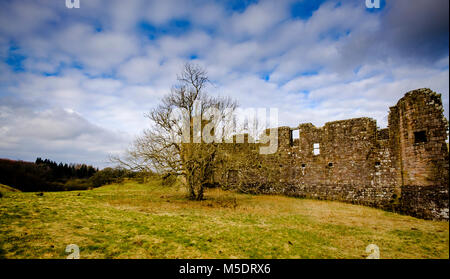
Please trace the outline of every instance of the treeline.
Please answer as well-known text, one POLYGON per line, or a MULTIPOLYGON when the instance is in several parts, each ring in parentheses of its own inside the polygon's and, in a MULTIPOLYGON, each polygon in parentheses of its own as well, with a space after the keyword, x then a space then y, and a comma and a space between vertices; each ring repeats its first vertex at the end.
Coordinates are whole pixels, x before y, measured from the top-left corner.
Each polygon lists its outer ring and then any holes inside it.
POLYGON ((61 180, 73 178, 77 178, 81 179, 84 178, 88 178, 95 174, 99 169, 85 164, 67 164, 59 163, 52 161, 48 159, 43 160, 38 157, 35 162, 36 165, 41 166, 47 167, 52 171, 48 172, 53 176, 51 180, 61 180))
POLYGON ((67 164, 59 163, 46 159, 37 158, 35 162, 28 162, 5 159, 0 159, 0 183, 10 186, 25 192, 44 191, 54 191, 83 190, 111 183, 119 183, 126 178, 135 178, 137 174, 124 169, 116 168, 106 168, 101 170, 85 164, 67 164))

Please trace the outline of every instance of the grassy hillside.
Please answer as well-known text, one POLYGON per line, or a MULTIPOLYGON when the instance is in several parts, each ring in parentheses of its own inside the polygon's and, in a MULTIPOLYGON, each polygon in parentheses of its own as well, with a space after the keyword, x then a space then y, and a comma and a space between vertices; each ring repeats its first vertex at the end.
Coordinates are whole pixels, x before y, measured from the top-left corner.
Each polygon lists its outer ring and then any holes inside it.
POLYGON ((255 196, 226 192, 216 189, 207 191, 207 200, 201 202, 187 201, 182 187, 162 188, 157 180, 148 185, 141 185, 130 182, 123 185, 110 185, 87 191, 45 193, 41 197, 35 193, 6 192, 0 200, 0 258, 64 258, 68 255, 65 251, 66 246, 73 243, 80 246, 80 258, 364 258, 369 254, 364 251, 369 244, 376 244, 380 249, 380 258, 449 258, 449 223, 427 221, 366 207, 335 202, 300 199, 280 196, 255 196))
POLYGON ((20 190, 14 188, 3 184, 0 184, 0 191, 1 193, 6 192, 20 192, 20 190))

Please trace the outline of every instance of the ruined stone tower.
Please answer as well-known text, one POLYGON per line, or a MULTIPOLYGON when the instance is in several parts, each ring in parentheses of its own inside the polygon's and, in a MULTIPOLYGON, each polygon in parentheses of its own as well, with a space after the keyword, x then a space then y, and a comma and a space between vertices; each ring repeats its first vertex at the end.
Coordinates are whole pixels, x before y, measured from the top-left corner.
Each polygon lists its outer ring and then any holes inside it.
POLYGON ((419 89, 408 92, 395 106, 390 108, 388 129, 377 129, 375 120, 366 117, 329 122, 322 127, 315 127, 312 123, 301 124, 294 128, 278 127, 278 151, 273 155, 259 155, 257 144, 223 144, 223 153, 227 159, 221 162, 215 175, 216 181, 226 187, 238 187, 248 192, 263 193, 280 193, 294 196, 334 200, 367 205, 399 212, 422 218, 448 220, 449 212, 449 199, 448 195, 449 183, 449 153, 447 145, 448 121, 444 118, 441 95, 426 89, 419 89), (299 130, 299 138, 294 140, 292 134, 294 130, 299 130))
POLYGON ((433 92, 429 89, 423 88, 406 93, 404 97, 398 101, 397 105, 390 108, 389 121, 389 130, 391 149, 395 152, 393 156, 395 160, 397 185, 401 185, 402 201, 402 208, 406 211, 420 217, 427 217, 448 219, 449 153, 446 142, 448 129, 448 123, 444 116, 441 95, 433 92))
POLYGON ((398 101, 397 105, 390 108, 389 121, 389 129, 392 146, 396 152, 395 155, 398 162, 398 183, 402 185, 422 185, 420 186, 448 185, 448 152, 445 140, 447 139, 447 121, 443 114, 443 108, 440 94, 437 94, 428 89, 421 89, 409 92, 402 98, 398 101))

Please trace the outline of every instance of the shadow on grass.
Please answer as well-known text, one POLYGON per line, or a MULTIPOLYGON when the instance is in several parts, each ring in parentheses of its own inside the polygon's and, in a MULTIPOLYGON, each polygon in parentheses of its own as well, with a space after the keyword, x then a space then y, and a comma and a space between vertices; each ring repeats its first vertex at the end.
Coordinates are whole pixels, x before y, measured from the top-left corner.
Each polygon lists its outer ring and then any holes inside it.
POLYGON ((2 246, 0 246, 0 259, 6 259, 6 252, 4 251, 2 246))

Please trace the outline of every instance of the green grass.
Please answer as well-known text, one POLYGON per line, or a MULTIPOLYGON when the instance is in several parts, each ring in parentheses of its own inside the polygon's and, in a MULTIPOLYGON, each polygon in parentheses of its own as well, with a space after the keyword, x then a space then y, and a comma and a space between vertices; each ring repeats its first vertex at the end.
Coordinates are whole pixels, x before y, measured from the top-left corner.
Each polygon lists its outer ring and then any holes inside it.
POLYGON ((9 192, 21 192, 21 191, 12 187, 2 184, 0 184, 0 193, 9 192))
POLYGON ((73 243, 80 246, 80 258, 365 258, 368 254, 364 251, 369 244, 376 244, 380 249, 380 258, 449 258, 449 223, 443 222, 427 221, 366 207, 336 202, 301 199, 281 196, 255 196, 222 191, 217 189, 206 191, 207 200, 199 202, 187 200, 185 190, 179 187, 163 188, 158 180, 146 185, 129 182, 122 185, 110 185, 87 191, 50 192, 38 197, 37 193, 5 192, 0 200, 0 258, 65 258, 69 254, 65 252, 66 246, 73 243))

